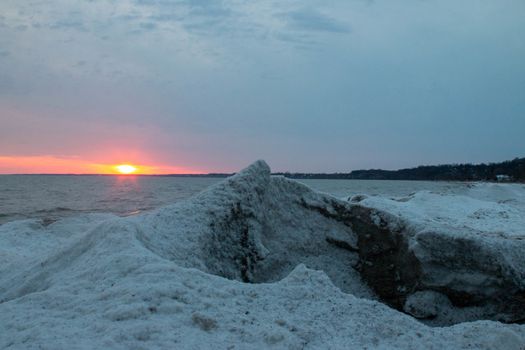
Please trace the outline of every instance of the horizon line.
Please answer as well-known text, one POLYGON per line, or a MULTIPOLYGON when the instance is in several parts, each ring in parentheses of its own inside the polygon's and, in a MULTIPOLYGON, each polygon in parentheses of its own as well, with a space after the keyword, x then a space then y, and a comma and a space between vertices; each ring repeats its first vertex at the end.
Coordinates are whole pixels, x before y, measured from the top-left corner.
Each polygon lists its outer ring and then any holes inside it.
MULTIPOLYGON (((236 174, 238 172, 211 172, 209 173, 182 173, 160 174, 143 174, 139 173, 133 174, 105 173, 0 173, 0 176, 13 176, 17 175, 24 176, 122 176, 126 177, 143 176, 170 177, 228 177, 236 174)), ((428 164, 404 168, 390 169, 373 168, 365 169, 358 169, 342 172, 314 172, 284 171, 272 172, 271 175, 343 175, 361 171, 382 171, 393 172, 405 170, 416 169, 420 167, 458 166, 463 166, 468 165, 472 166, 489 165, 496 165, 504 163, 511 162, 518 160, 524 160, 525 158, 515 157, 513 159, 509 159, 497 162, 465 163, 428 164)))

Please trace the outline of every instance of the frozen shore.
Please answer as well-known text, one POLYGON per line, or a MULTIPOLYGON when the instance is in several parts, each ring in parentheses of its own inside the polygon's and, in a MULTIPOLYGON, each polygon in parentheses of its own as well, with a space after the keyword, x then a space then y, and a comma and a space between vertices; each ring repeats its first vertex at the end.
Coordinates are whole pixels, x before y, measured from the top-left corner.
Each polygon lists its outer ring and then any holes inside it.
POLYGON ((0 225, 0 348, 86 349, 101 348, 119 349, 192 348, 235 349, 259 348, 314 349, 383 348, 522 349, 525 342, 525 275, 525 190, 520 187, 477 186, 464 195, 442 195, 425 191, 397 199, 360 196, 344 201, 316 192, 295 181, 271 176, 269 167, 260 160, 238 174, 185 201, 140 216, 121 218, 108 215, 92 215, 62 220, 44 227, 33 219, 0 225))

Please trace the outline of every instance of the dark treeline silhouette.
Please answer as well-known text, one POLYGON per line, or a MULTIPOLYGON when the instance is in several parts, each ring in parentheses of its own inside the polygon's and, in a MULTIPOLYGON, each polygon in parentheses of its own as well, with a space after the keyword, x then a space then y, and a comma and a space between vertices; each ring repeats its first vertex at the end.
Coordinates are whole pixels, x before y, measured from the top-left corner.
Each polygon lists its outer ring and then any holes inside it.
POLYGON ((498 163, 480 164, 452 164, 428 166, 421 166, 414 168, 395 170, 383 170, 379 169, 363 170, 356 170, 349 173, 334 173, 330 174, 322 173, 315 174, 301 173, 280 173, 276 174, 291 178, 312 179, 345 179, 390 180, 421 180, 444 181, 510 181, 525 182, 525 158, 515 158, 515 159, 498 163))

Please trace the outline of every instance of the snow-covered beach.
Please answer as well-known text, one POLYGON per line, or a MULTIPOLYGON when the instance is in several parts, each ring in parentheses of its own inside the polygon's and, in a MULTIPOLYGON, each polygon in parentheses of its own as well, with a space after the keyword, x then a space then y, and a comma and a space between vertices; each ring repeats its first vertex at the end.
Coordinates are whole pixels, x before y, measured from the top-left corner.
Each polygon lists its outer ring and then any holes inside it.
POLYGON ((13 221, 0 226, 0 347, 10 349, 158 349, 258 349, 263 348, 306 349, 424 349, 525 349, 525 189, 523 185, 475 184, 456 194, 420 191, 408 196, 392 198, 362 194, 344 200, 314 191, 300 183, 280 177, 271 177, 269 167, 260 160, 231 178, 215 184, 192 198, 142 214, 123 218, 108 214, 95 214, 66 218, 43 226, 38 220, 13 221))

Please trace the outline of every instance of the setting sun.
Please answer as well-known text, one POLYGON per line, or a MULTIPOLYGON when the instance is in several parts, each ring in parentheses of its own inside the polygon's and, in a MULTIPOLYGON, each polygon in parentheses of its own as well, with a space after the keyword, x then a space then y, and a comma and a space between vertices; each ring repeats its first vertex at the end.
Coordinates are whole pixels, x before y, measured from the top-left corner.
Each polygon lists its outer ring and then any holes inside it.
POLYGON ((131 174, 137 171, 137 167, 127 164, 121 164, 123 165, 119 165, 115 166, 115 168, 119 173, 124 174, 131 174))

